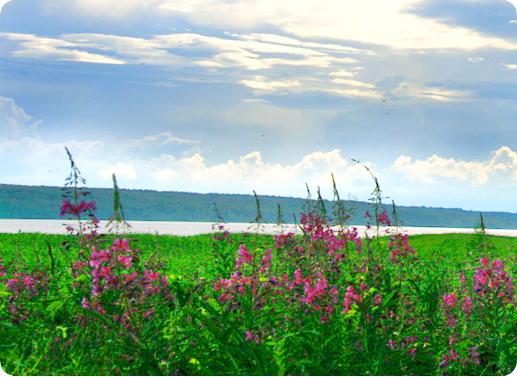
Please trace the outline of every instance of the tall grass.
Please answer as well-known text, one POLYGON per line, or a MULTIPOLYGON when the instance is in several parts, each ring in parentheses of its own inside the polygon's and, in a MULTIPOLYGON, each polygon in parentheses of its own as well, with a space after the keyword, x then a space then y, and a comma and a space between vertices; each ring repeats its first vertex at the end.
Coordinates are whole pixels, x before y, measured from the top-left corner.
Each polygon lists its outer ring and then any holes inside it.
MULTIPOLYGON (((67 149, 72 171, 67 183, 69 189, 60 213, 78 219, 78 227, 69 229, 70 235, 57 240, 51 236, 18 236, 22 241, 1 252, 0 269, 0 361, 5 371, 15 375, 327 375, 507 375, 517 364, 517 310, 513 280, 515 272, 515 252, 487 236, 482 219, 474 236, 443 247, 441 252, 426 249, 425 237, 415 238, 415 248, 408 237, 395 230, 390 238, 360 238, 356 229, 345 226, 348 214, 334 184, 335 207, 326 209, 318 189, 317 205, 307 207, 298 224, 303 235, 260 236, 254 227, 246 234, 229 234, 220 216, 213 235, 185 238, 128 234, 114 175, 113 235, 100 234, 94 214, 95 203, 77 200, 88 195, 80 191, 79 183, 85 183, 67 149), (463 249, 460 258, 444 255, 443 251, 463 249), (335 223, 341 225, 337 231, 330 227, 335 223), (43 248, 33 247, 37 241, 43 248)), ((371 221, 378 227, 391 225, 377 179, 373 176, 375 183, 371 221)), ((260 204, 257 198, 257 227, 261 222, 260 204)))

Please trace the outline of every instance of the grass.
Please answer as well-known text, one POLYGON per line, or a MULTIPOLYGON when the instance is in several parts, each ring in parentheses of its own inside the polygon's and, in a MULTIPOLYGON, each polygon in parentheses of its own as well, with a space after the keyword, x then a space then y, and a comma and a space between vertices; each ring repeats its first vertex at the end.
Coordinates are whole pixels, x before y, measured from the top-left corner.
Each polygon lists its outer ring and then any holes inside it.
MULTIPOLYGON (((188 237, 160 236, 149 234, 129 234, 114 178, 115 199, 110 234, 102 235, 96 227, 95 203, 81 200, 86 194, 78 186, 83 180, 69 153, 72 173, 66 181, 68 199, 63 202, 62 215, 77 219, 77 228, 70 228, 68 236, 35 234, 0 234, 0 364, 8 374, 21 375, 507 375, 517 365, 517 310, 514 285, 517 239, 487 236, 482 219, 472 235, 432 235, 408 237, 395 233, 390 237, 360 239, 354 230, 345 226, 347 213, 335 188, 336 204, 331 214, 325 207, 318 190, 318 205, 307 208, 300 220, 302 235, 265 236, 256 234, 229 234, 221 222, 216 225, 217 234, 188 237), (342 225, 341 231, 331 231, 329 223, 342 225)), ((371 219, 376 228, 393 225, 382 205, 382 195, 376 177, 371 219)), ((257 198, 257 223, 261 223, 260 204, 257 198)), ((395 208, 391 219, 398 225, 395 208)))

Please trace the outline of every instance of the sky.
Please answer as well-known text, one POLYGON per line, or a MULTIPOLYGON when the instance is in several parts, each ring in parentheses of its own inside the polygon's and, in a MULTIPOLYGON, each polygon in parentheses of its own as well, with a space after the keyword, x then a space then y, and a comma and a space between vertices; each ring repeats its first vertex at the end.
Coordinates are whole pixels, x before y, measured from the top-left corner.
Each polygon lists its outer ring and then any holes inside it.
POLYGON ((229 193, 307 197, 306 183, 314 197, 319 186, 323 198, 332 199, 332 173, 341 197, 367 201, 376 185, 370 174, 358 161, 370 168, 389 204, 393 199, 397 205, 460 208, 467 210, 517 212, 517 12, 513 2, 502 0, 250 0, 4 0, 0 15, 0 184, 62 186, 71 169, 64 146, 69 149, 89 187, 112 187, 112 173, 116 174, 119 188, 173 191, 229 193))

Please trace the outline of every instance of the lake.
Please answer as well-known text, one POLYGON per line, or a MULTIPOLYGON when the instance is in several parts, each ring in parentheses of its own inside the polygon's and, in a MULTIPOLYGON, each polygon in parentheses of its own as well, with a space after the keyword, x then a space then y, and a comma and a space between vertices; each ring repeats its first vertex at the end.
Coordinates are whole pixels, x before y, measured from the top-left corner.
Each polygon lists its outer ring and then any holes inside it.
MULTIPOLYGON (((212 228, 213 223, 209 222, 180 222, 158 221, 130 221, 128 222, 132 227, 130 232, 143 234, 150 233, 157 233, 160 235, 166 235, 189 236, 215 232, 212 228)), ((0 219, 0 233, 16 233, 20 232, 28 233, 67 234, 65 225, 77 226, 77 222, 69 220, 4 219, 0 219)), ((403 227, 399 229, 401 233, 409 235, 432 234, 459 233, 473 233, 473 229, 467 228, 442 228, 420 227, 403 227)), ((242 223, 227 223, 224 227, 231 232, 241 233, 242 232, 255 232, 257 228, 256 224, 242 223)), ((497 229, 490 229, 486 231, 491 235, 502 236, 517 237, 517 230, 497 229)), ((260 227, 259 232, 265 234, 281 234, 280 228, 275 224, 265 224, 260 227)), ((300 228, 296 229, 294 225, 284 226, 284 233, 291 231, 298 234, 301 234, 300 228)), ((364 237, 366 229, 366 226, 350 226, 357 228, 359 236, 364 237)), ((101 228, 100 233, 104 231, 107 221, 100 221, 101 228)), ((370 237, 377 233, 375 230, 371 229, 367 232, 370 237)), ((380 233, 381 236, 386 235, 385 227, 380 233)), ((389 228, 391 234, 395 228, 389 228)))

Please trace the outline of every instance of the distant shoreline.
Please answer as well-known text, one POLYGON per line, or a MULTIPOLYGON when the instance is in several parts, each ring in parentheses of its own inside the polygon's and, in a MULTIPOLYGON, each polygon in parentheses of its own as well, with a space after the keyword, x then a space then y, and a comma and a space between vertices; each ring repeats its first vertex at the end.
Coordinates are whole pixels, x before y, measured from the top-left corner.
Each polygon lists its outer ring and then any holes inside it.
MULTIPOLYGON (((156 233, 162 235, 190 236, 217 232, 211 227, 216 223, 212 222, 159 221, 127 221, 132 227, 129 232, 139 234, 156 233)), ((0 233, 35 233, 58 234, 68 234, 65 225, 77 226, 77 221, 67 220, 23 219, 0 219, 0 233)), ((399 233, 410 235, 441 234, 461 233, 466 234, 474 234, 474 228, 419 227, 404 227, 399 227, 399 233)), ((224 223, 225 230, 235 233, 247 232, 252 233, 256 232, 257 225, 253 223, 224 223)), ((487 233, 494 236, 517 237, 517 230, 505 229, 487 229, 487 233)), ((364 238, 366 230, 369 237, 373 237, 377 233, 374 226, 367 231, 365 225, 349 225, 349 229, 356 228, 359 236, 364 238)), ((261 224, 260 233, 267 234, 281 234, 280 227, 275 224, 261 224)), ((288 224, 283 226, 284 234, 290 232, 300 234, 301 230, 292 224, 288 224)), ((395 227, 381 227, 379 236, 385 236, 395 232, 395 227)), ((101 233, 105 228, 107 221, 100 221, 101 233)))

